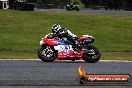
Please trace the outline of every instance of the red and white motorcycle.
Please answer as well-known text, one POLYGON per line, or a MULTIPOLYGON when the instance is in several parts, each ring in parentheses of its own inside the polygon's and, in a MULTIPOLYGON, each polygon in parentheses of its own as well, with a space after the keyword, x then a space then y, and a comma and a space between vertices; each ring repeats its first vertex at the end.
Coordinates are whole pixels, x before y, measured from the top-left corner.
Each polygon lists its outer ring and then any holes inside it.
POLYGON ((50 38, 48 37, 52 34, 49 34, 47 35, 43 38, 42 39, 40 42, 40 48, 38 50, 38 56, 42 61, 47 62, 52 62, 56 59, 61 60, 71 60, 73 61, 82 59, 87 62, 91 63, 95 63, 95 62, 99 61, 99 60, 101 56, 100 52, 99 51, 96 47, 92 46, 91 43, 94 42, 94 38, 93 37, 88 35, 84 35, 77 40, 79 43, 79 47, 78 45, 79 50, 77 51, 74 50, 72 44, 70 42, 66 41, 66 39, 50 38))

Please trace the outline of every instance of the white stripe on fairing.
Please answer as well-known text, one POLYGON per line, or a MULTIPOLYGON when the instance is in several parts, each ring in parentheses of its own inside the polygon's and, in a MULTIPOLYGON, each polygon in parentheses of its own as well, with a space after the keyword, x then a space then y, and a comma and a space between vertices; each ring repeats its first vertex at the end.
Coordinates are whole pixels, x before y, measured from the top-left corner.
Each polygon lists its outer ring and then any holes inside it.
MULTIPOLYGON (((98 61, 105 62, 132 62, 132 61, 124 60, 100 60, 98 61)), ((39 59, 0 59, 1 60, 19 60, 32 61, 32 60, 37 61, 42 61, 39 59)), ((68 62, 72 60, 54 60, 57 61, 64 61, 68 62)), ((75 60, 78 62, 84 62, 84 60, 75 60)))

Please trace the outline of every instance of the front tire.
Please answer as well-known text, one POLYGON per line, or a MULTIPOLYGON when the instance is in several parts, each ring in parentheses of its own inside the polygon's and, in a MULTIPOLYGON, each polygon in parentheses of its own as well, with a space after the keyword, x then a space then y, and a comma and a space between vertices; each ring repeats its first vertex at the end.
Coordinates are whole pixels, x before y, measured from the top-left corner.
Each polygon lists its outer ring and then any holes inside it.
POLYGON ((38 51, 38 56, 42 61, 47 62, 53 62, 56 58, 56 54, 54 50, 51 46, 47 45, 43 45, 43 47, 39 48, 38 51))
POLYGON ((83 60, 89 63, 94 63, 98 61, 99 61, 100 57, 101 57, 101 55, 98 49, 95 47, 91 45, 87 45, 85 48, 86 50, 82 58, 83 60))

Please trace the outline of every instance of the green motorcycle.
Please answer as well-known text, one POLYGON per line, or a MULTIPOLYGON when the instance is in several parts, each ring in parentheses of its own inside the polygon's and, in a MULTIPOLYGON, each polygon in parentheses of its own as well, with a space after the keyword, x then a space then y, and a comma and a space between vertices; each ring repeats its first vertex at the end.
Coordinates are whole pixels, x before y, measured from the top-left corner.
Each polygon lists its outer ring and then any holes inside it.
POLYGON ((66 10, 70 11, 74 10, 79 11, 80 10, 78 5, 76 4, 67 4, 66 6, 66 10))

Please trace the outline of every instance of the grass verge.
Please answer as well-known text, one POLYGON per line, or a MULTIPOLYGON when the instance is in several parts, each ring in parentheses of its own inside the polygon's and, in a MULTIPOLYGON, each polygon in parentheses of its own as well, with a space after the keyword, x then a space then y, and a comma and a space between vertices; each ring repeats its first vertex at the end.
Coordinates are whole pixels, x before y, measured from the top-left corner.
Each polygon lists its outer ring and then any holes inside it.
POLYGON ((101 51, 102 57, 101 59, 117 59, 128 60, 132 60, 132 16, 130 15, 124 15, 104 14, 89 14, 77 12, 35 12, 29 11, 31 12, 23 11, 2 10, 0 10, 0 58, 37 58, 37 54, 36 53, 38 46, 39 48, 39 43, 40 39, 48 33, 50 32, 51 26, 52 24, 57 23, 61 24, 62 26, 67 28, 71 30, 73 33, 78 35, 79 36, 84 35, 82 34, 87 34, 91 35, 95 37, 95 42, 92 44, 94 45, 101 51))

